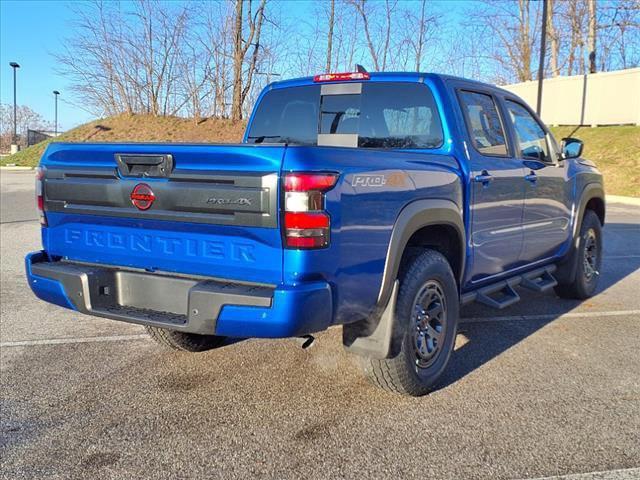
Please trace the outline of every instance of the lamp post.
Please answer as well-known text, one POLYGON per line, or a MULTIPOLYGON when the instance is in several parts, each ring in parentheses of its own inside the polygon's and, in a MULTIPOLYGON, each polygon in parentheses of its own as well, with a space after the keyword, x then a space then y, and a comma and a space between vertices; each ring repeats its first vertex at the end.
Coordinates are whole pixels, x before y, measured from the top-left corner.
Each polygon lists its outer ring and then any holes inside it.
POLYGON ((15 62, 10 62, 10 66, 12 67, 13 71, 13 95, 14 99, 13 112, 13 120, 14 125, 12 142, 11 149, 11 153, 17 153, 18 149, 17 140, 17 108, 16 85, 16 72, 20 65, 15 62))
POLYGON ((548 18, 547 10, 548 8, 548 0, 543 0, 543 8, 542 19, 540 53, 538 75, 538 84, 537 103, 536 112, 539 117, 541 115, 542 97, 545 58, 546 52, 546 33, 548 18))
POLYGON ((55 100, 55 121, 54 126, 55 124, 54 132, 54 134, 57 138, 58 129, 57 131, 58 125, 58 106, 57 108, 58 102, 58 95, 60 95, 60 91, 54 90, 53 92, 55 100))

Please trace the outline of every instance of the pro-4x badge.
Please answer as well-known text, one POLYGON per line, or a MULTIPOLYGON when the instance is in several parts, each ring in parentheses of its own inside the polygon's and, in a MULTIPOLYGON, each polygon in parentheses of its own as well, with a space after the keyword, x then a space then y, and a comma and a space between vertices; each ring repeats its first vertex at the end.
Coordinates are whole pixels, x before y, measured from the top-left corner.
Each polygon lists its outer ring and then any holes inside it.
POLYGON ((140 210, 146 210, 150 208, 155 200, 155 195, 150 187, 147 184, 141 183, 135 186, 130 195, 130 198, 133 205, 140 210))
POLYGON ((351 181, 352 186, 357 187, 382 187, 386 186, 395 187, 405 187, 407 175, 403 172, 390 172, 392 173, 378 174, 358 174, 354 175, 351 181))

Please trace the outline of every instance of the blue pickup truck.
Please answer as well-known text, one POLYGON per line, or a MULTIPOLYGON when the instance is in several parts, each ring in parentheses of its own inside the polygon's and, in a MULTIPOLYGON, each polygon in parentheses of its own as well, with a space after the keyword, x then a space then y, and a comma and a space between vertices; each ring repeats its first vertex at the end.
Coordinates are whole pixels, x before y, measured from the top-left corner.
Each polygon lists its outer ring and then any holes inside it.
POLYGON ((228 338, 301 338, 308 344, 315 333, 340 324, 345 348, 362 357, 365 372, 377 386, 406 395, 423 395, 436 387, 454 348, 460 305, 474 301, 500 309, 518 301, 521 287, 540 292, 553 289, 559 297, 583 299, 593 295, 599 277, 605 207, 602 177, 592 162, 581 158, 582 142, 568 137, 559 144, 526 103, 512 93, 483 83, 443 75, 415 73, 371 73, 362 71, 271 83, 260 95, 241 144, 50 144, 42 158, 35 182, 44 249, 26 256, 27 282, 40 299, 85 314, 144 325, 152 338, 166 347, 194 352, 217 348, 228 338))

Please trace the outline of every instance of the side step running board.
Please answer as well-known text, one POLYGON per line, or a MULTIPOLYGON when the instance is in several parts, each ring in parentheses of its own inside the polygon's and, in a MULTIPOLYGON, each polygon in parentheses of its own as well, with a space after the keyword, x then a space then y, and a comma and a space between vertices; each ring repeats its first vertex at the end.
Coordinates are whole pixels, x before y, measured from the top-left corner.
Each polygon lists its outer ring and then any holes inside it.
POLYGON ((538 292, 544 292, 552 288, 558 284, 552 274, 556 269, 555 265, 545 267, 498 282, 464 294, 460 297, 462 305, 475 301, 493 308, 502 309, 512 305, 521 299, 514 287, 520 286, 538 292))
POLYGON ((549 267, 539 274, 535 271, 524 275, 520 284, 521 286, 537 292, 545 292, 557 285, 557 280, 552 276, 552 272, 556 269, 549 267))
POLYGON ((505 308, 519 301, 520 297, 514 288, 520 281, 520 279, 512 279, 478 290, 477 295, 475 300, 478 302, 494 308, 501 309, 505 308))

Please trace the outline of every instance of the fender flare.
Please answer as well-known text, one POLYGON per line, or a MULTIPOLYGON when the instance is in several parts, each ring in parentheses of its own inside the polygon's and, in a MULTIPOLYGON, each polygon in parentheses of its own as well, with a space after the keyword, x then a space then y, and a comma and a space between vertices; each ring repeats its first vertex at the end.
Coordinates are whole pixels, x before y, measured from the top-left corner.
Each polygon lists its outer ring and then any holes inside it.
POLYGON ((466 235, 461 210, 453 201, 442 199, 425 199, 411 202, 402 209, 395 221, 388 247, 381 285, 377 301, 378 308, 385 308, 391 296, 392 289, 398 273, 400 262, 406 246, 412 235, 423 227, 435 225, 444 225, 454 227, 460 239, 459 263, 460 267, 458 282, 461 282, 465 264, 466 242, 466 235))
POLYGON ((576 262, 574 261, 576 253, 577 240, 588 202, 595 198, 600 198, 606 207, 604 190, 602 184, 598 183, 589 183, 584 186, 581 192, 579 199, 576 203, 576 213, 571 240, 571 245, 564 259, 559 262, 557 271, 555 275, 557 280, 562 283, 571 283, 575 280, 576 270, 576 262))
POLYGON ((601 199, 606 206, 604 189, 602 184, 598 183, 588 183, 583 188, 579 198, 579 202, 577 204, 577 212, 576 221, 573 227, 573 239, 575 239, 579 231, 587 204, 591 199, 597 198, 601 199))
POLYGON ((463 274, 466 249, 466 237, 461 211, 455 203, 449 200, 428 199, 414 201, 403 208, 395 221, 388 248, 378 300, 378 313, 363 321, 343 326, 343 344, 347 351, 363 356, 381 359, 388 358, 397 352, 399 339, 395 327, 395 306, 399 288, 397 277, 401 259, 408 241, 415 232, 424 227, 434 225, 443 225, 452 226, 457 232, 460 243, 460 269, 458 281, 460 281, 463 274))

